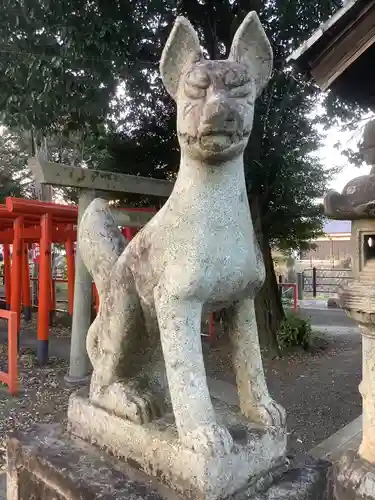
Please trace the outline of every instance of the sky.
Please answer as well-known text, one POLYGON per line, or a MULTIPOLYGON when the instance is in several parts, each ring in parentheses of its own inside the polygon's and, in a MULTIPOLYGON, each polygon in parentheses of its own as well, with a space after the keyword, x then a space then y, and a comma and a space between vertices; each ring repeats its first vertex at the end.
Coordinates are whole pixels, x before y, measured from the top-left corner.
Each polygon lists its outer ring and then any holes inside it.
POLYGON ((347 183, 352 179, 360 175, 368 174, 370 170, 370 166, 364 164, 363 166, 357 167, 350 164, 345 156, 341 154, 340 150, 333 146, 339 142, 345 147, 350 147, 357 152, 358 148, 358 142, 361 140, 363 127, 366 121, 361 121, 354 131, 342 131, 339 127, 335 127, 329 130, 328 134, 324 142, 324 146, 316 152, 321 159, 323 164, 328 168, 338 166, 340 167, 340 173, 333 178, 328 187, 341 192, 347 183))

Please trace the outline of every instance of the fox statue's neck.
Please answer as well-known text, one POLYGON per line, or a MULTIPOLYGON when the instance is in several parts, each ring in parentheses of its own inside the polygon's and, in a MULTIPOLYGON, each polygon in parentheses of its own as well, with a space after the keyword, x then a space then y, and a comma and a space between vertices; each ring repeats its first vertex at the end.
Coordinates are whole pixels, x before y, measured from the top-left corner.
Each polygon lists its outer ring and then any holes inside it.
MULTIPOLYGON (((225 162, 211 163, 207 163, 201 160, 194 159, 182 152, 180 166, 173 193, 180 194, 184 192, 213 191, 220 190, 219 187, 225 187, 228 193, 231 191, 241 191, 246 190, 244 173, 243 156, 242 154, 232 159, 225 162)), ((225 198, 221 201, 225 204, 225 198)))

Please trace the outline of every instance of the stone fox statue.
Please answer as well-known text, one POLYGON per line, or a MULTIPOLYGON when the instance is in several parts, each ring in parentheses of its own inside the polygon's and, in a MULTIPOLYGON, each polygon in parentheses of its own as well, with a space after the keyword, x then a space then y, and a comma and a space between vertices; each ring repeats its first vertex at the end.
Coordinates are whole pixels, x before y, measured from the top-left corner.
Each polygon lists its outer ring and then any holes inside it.
POLYGON ((264 267, 255 236, 247 197, 243 164, 243 154, 252 130, 254 103, 269 79, 272 69, 272 49, 255 12, 250 12, 235 35, 228 59, 216 61, 204 60, 196 32, 184 17, 177 18, 163 52, 160 64, 161 77, 166 88, 177 104, 177 129, 181 152, 180 168, 172 193, 163 207, 130 242, 125 241, 115 224, 107 204, 101 199, 94 200, 83 216, 79 232, 79 250, 96 283, 100 298, 99 312, 88 333, 87 348, 93 367, 90 396, 94 403, 122 417, 142 425, 163 414, 166 405, 171 402, 181 445, 202 453, 223 454, 231 452, 233 441, 227 427, 217 424, 207 385, 200 335, 202 311, 229 310, 228 332, 231 338, 241 413, 251 421, 268 426, 284 426, 285 412, 269 395, 264 376, 254 309, 254 296, 264 281, 264 267))

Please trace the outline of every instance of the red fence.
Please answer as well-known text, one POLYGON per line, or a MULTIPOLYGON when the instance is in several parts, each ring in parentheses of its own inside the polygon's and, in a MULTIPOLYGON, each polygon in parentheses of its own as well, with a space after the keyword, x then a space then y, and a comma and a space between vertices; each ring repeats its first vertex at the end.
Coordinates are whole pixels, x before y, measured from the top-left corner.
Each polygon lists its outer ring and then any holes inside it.
POLYGON ((279 283, 279 288, 282 295, 283 297, 284 289, 286 293, 290 290, 293 290, 293 311, 297 311, 298 303, 298 296, 297 284, 293 283, 279 283))
POLYGON ((8 372, 4 372, 0 371, 0 381, 4 383, 8 386, 8 390, 10 394, 15 395, 18 393, 18 338, 17 323, 18 319, 17 314, 18 313, 4 310, 0 310, 0 318, 8 320, 8 372))

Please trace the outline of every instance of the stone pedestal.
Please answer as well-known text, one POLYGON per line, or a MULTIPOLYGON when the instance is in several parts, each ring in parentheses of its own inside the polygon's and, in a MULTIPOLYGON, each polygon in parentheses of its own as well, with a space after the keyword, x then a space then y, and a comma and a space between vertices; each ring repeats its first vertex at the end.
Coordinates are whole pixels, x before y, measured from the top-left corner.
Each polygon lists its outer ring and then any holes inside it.
POLYGON ((362 442, 358 454, 364 460, 375 464, 375 379, 374 375, 375 365, 375 246, 375 220, 368 219, 353 221, 352 230, 352 244, 355 256, 353 268, 353 275, 354 279, 339 292, 340 302, 349 317, 356 321, 360 329, 362 337, 362 381, 359 388, 363 401, 363 431, 362 442))
POLYGON ((127 465, 113 458, 81 440, 70 436, 57 426, 47 426, 23 435, 19 435, 8 440, 7 447, 7 500, 115 500, 175 500, 179 498, 171 491, 127 465))
MULTIPOLYGON (((375 371, 375 324, 374 327, 361 327, 362 337, 363 363, 363 378, 360 387, 360 391, 362 396, 363 406, 363 432, 361 445, 359 449, 359 455, 362 459, 375 464, 375 379, 374 375, 375 371)), ((375 491, 375 482, 374 489, 375 491)))
MULTIPOLYGON (((119 460, 96 447, 76 437, 72 436, 57 425, 41 427, 24 435, 17 435, 8 440, 7 447, 8 476, 7 481, 7 500, 184 500, 188 498, 161 484, 158 479, 150 477, 138 470, 131 464, 119 460)), ((311 500, 331 500, 330 466, 326 462, 310 460, 299 468, 285 470, 281 469, 265 475, 256 482, 251 482, 241 492, 227 498, 227 500, 311 500)), ((206 496, 201 496, 199 500, 206 500, 206 496)))
POLYGON ((373 167, 368 175, 358 177, 347 183, 341 195, 333 190, 327 194, 324 202, 326 215, 332 218, 342 220, 352 220, 353 280, 339 292, 340 302, 347 315, 353 319, 359 326, 362 334, 363 354, 362 381, 360 385, 360 390, 363 400, 363 430, 362 441, 358 451, 345 453, 335 468, 334 480, 335 488, 335 499, 343 500, 375 499, 375 311, 375 146, 375 121, 373 120, 365 125, 361 150, 361 155, 366 162, 373 167))
POLYGON ((361 458, 356 451, 350 451, 344 455, 334 469, 334 500, 371 500, 375 499, 375 465, 361 458))
POLYGON ((217 400, 213 400, 218 424, 226 425, 236 444, 231 453, 220 456, 205 455, 183 447, 179 439, 172 411, 147 424, 139 425, 119 417, 93 404, 88 398, 87 390, 83 389, 70 397, 68 416, 68 428, 71 433, 89 442, 107 450, 115 456, 135 465, 149 475, 156 477, 187 499, 219 500, 257 483, 261 479, 285 467, 286 430, 274 427, 266 427, 250 423, 237 409, 217 400))

